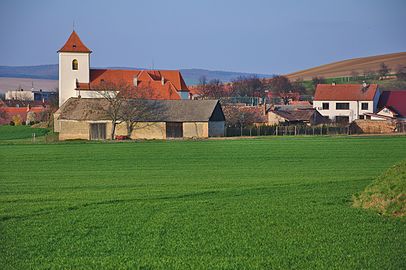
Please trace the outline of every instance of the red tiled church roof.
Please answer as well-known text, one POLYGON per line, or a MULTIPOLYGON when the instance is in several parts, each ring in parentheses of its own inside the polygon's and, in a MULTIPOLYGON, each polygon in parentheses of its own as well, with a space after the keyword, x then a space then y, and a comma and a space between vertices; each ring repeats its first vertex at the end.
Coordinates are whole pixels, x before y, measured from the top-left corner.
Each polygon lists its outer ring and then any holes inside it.
POLYGON ((399 91, 384 91, 380 97, 378 104, 378 108, 379 110, 385 107, 392 109, 393 109, 398 113, 400 117, 406 117, 406 90, 401 90, 399 91))
POLYGON ((337 85, 329 84, 318 84, 315 93, 314 101, 364 101, 373 100, 375 95, 378 88, 378 84, 371 84, 364 88, 362 84, 335 84, 337 85))
POLYGON ((134 78, 136 77, 138 82, 137 84, 137 88, 142 88, 152 92, 149 93, 149 98, 158 99, 181 99, 177 91, 189 91, 189 90, 179 71, 169 70, 122 70, 100 69, 90 69, 90 83, 78 83, 77 90, 91 90, 104 81, 112 83, 125 82, 130 85, 134 85, 134 78), (164 83, 161 82, 163 77, 164 83))
POLYGON ((83 42, 81 41, 79 37, 75 31, 74 30, 64 45, 58 52, 74 52, 91 53, 91 50, 85 46, 83 42))

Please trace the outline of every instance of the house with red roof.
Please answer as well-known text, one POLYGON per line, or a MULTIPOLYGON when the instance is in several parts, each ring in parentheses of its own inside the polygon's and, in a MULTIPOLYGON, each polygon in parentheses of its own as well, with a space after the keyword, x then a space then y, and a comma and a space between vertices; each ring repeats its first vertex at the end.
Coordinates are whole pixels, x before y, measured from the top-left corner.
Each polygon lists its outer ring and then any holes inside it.
POLYGON ((380 96, 380 91, 377 84, 337 84, 333 83, 331 84, 318 84, 316 88, 313 104, 313 107, 324 117, 336 122, 349 123, 358 119, 371 119, 369 114, 377 112, 378 103, 380 96))
POLYGON ((398 90, 396 91, 383 91, 380 97, 378 104, 378 109, 375 113, 366 114, 373 120, 395 120, 406 121, 406 90, 398 90))
POLYGON ((92 51, 83 43, 75 31, 73 31, 67 41, 58 52, 59 56, 59 107, 71 97, 92 98, 101 97, 96 89, 99 84, 104 82, 115 83, 119 83, 123 82, 133 86, 134 90, 141 89, 148 92, 146 98, 151 99, 174 100, 185 99, 189 99, 189 90, 179 70, 132 70, 90 69, 90 55, 92 51))
POLYGON ((38 121, 40 120, 41 113, 46 112, 47 108, 43 106, 36 106, 32 107, 28 105, 27 107, 8 107, 4 102, 0 102, 0 125, 4 125, 13 124, 18 125, 38 121))

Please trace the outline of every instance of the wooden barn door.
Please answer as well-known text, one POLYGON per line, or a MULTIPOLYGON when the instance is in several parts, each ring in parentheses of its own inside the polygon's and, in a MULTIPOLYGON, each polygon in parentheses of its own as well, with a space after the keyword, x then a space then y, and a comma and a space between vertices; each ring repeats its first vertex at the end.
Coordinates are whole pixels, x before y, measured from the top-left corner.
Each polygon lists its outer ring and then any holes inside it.
POLYGON ((183 123, 181 122, 166 122, 166 137, 169 138, 182 138, 183 136, 183 123))
POLYGON ((91 123, 90 126, 90 140, 105 140, 106 138, 106 124, 104 123, 91 123))

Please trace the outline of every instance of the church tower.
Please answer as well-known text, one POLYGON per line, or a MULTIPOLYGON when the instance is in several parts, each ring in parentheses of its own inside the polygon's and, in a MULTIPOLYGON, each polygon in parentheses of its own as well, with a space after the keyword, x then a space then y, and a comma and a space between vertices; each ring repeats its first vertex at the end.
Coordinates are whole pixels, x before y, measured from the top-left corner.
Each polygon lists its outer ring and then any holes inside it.
POLYGON ((64 46, 58 51, 59 55, 59 106, 61 106, 65 101, 71 97, 76 97, 80 94, 75 90, 78 83, 89 83, 90 71, 90 56, 91 50, 86 47, 80 39, 76 32, 73 31, 64 46))

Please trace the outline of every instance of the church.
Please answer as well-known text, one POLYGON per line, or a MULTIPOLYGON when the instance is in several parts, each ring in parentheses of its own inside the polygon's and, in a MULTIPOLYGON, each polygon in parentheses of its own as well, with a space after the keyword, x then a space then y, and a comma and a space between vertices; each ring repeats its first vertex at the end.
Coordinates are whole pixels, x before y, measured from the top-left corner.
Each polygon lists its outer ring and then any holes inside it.
POLYGON ((58 50, 59 58, 59 107, 71 97, 94 98, 99 97, 93 86, 97 85, 104 81, 108 81, 113 83, 122 81, 140 88, 148 88, 150 92, 149 94, 151 99, 177 100, 182 99, 189 99, 189 90, 180 72, 176 70, 127 70, 105 69, 90 69, 90 55, 92 52, 82 41, 74 30, 64 45, 58 50))
MULTIPOLYGON (((225 128, 225 118, 219 100, 191 100, 189 90, 179 70, 136 70, 90 69, 90 56, 92 52, 82 41, 74 30, 64 45, 58 50, 59 58, 59 109, 54 115, 54 131, 59 133, 59 140, 79 139, 96 140, 112 139, 108 134, 112 126, 112 121, 106 114, 106 101, 100 93, 98 86, 104 83, 124 83, 131 86, 132 91, 148 91, 145 99, 152 100, 160 105, 160 112, 152 113, 137 120, 139 124, 129 137, 133 139, 201 138, 217 136, 224 136, 225 128)), ((125 123, 118 123, 115 135, 119 138, 128 134, 125 128, 125 123)))

